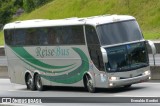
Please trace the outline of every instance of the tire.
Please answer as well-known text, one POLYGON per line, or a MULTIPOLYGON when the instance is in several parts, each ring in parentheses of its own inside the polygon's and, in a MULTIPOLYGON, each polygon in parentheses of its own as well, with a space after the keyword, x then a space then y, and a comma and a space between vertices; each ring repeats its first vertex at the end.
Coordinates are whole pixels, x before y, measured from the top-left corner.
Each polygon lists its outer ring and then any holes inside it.
POLYGON ((124 88, 130 88, 131 87, 131 83, 130 85, 125 85, 124 88))
POLYGON ((33 91, 35 90, 35 85, 32 77, 29 73, 26 77, 26 83, 27 89, 29 89, 33 91))
POLYGON ((36 74, 35 77, 35 85, 37 90, 39 91, 43 91, 44 89, 44 87, 42 83, 41 78, 39 74, 36 74))
POLYGON ((95 93, 95 88, 93 84, 93 80, 88 76, 86 76, 86 85, 85 83, 87 90, 91 93, 95 93))
POLYGON ((28 75, 25 80, 26 86, 28 90, 30 89, 28 80, 28 78, 29 80, 28 75))

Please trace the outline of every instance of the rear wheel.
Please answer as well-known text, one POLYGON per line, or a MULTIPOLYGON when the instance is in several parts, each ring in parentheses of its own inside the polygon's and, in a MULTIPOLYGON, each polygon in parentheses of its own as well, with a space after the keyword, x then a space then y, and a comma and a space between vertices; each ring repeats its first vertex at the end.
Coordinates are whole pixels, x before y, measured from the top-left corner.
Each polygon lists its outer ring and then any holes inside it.
POLYGON ((26 83, 27 89, 34 90, 35 90, 35 85, 32 77, 29 73, 26 77, 26 83))
POLYGON ((93 80, 89 77, 91 76, 86 75, 86 79, 85 84, 87 89, 90 93, 94 93, 95 92, 95 88, 93 84, 93 80))
POLYGON ((44 87, 42 83, 41 78, 39 74, 36 74, 35 77, 35 85, 37 90, 42 91, 44 90, 44 87))

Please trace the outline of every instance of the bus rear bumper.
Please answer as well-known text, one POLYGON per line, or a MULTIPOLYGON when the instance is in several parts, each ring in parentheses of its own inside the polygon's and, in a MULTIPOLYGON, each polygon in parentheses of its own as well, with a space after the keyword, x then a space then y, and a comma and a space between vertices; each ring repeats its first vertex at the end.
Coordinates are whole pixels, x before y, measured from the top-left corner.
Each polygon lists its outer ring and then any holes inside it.
POLYGON ((134 84, 148 81, 150 79, 150 75, 144 75, 142 76, 136 77, 124 79, 121 79, 113 81, 109 81, 109 88, 113 88, 122 86, 134 84))

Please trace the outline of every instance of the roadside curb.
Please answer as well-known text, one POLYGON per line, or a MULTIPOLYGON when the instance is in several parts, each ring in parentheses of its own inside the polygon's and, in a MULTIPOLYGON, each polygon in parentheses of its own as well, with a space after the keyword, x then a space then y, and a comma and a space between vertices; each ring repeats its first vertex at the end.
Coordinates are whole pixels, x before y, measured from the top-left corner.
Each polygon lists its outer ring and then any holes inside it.
POLYGON ((0 78, 8 78, 8 70, 7 66, 0 66, 0 78))

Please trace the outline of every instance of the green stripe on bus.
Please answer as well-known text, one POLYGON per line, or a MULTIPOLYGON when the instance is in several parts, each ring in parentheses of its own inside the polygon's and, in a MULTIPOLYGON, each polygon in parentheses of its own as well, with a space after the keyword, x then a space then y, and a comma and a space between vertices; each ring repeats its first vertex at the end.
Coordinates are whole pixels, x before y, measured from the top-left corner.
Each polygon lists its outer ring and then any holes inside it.
POLYGON ((46 70, 35 66, 29 63, 23 59, 18 56, 16 57, 18 57, 24 62, 30 66, 36 69, 37 70, 42 71, 40 72, 53 73, 60 73, 68 71, 76 67, 75 65, 72 67, 68 69, 55 71, 51 70, 46 70))
POLYGON ((41 75, 41 77, 47 80, 54 82, 68 84, 72 84, 77 82, 81 80, 82 80, 84 73, 88 71, 89 69, 89 62, 87 57, 83 51, 81 49, 77 48, 73 48, 74 51, 78 53, 82 61, 81 65, 76 69, 71 72, 70 72, 67 74, 60 75, 56 76, 53 76, 41 75))

